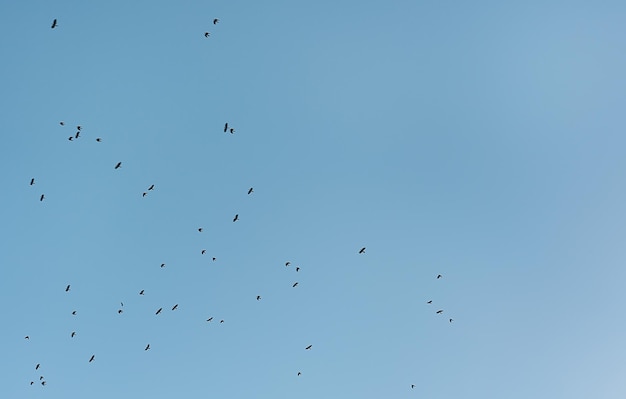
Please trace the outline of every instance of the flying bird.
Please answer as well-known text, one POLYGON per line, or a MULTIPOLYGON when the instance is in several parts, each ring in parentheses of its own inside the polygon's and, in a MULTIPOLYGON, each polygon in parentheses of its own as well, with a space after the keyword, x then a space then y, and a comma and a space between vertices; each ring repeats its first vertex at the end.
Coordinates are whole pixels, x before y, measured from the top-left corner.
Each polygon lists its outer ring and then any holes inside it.
POLYGON ((35 181, 35 180, 33 177, 30 182, 30 185, 34 185, 35 181))
POLYGON ((198 228, 198 232, 202 232, 203 230, 203 228, 198 228))
POLYGON ((117 169, 121 167, 122 162, 118 162, 115 167, 115 169, 117 169))
POLYGON ((366 247, 364 247, 359 250, 359 254, 361 254, 365 252, 366 247))
POLYGON ((298 267, 296 267, 296 272, 299 272, 300 268, 298 267))
POLYGON ((124 313, 123 312, 123 311, 124 310, 120 309, 118 310, 118 314, 124 313))
POLYGON ((219 21, 220 20, 216 18, 213 20, 213 24, 216 25, 219 21))
POLYGON ((201 252, 201 254, 205 254, 206 252, 206 251, 204 248, 201 252))
POLYGON ((102 141, 101 138, 96 138, 97 143, 98 142, 101 142, 102 141))
POLYGON ((298 284, 298 282, 295 282, 292 286, 292 287, 296 287, 298 284))
POLYGON ((89 361, 90 362, 91 362, 95 359, 95 355, 92 355, 89 361))
POLYGON ((29 336, 25 336, 25 339, 29 340, 29 336))
POLYGON ((209 32, 205 32, 204 35, 207 39, 210 35, 210 33, 209 32))
POLYGON ((298 372, 297 375, 300 376, 301 374, 301 372, 298 372))
POLYGON ((310 345, 305 348, 306 350, 310 350, 312 346, 313 345, 310 345))
POLYGON ((147 194, 147 192, 143 192, 142 195, 142 197, 145 197, 147 194))
POLYGON ((146 351, 150 349, 150 344, 148 344, 144 350, 146 351))
POLYGON ((234 134, 235 130, 234 128, 230 128, 229 130, 230 134, 234 134))
POLYGON ((211 318, 207 319, 207 322, 211 322, 213 319, 213 317, 209 317, 211 318))
POLYGON ((216 257, 214 257, 213 256, 212 261, 216 261, 216 257))
POLYGON ((76 311, 74 311, 76 310, 72 311, 72 315, 76 315, 76 311))
POLYGON ((66 292, 70 291, 70 285, 67 285, 66 289, 65 290, 66 292))
POLYGON ((248 190, 248 194, 251 194, 253 192, 253 188, 252 187, 248 190))
POLYGON ((261 299, 261 296, 258 296, 256 297, 257 301, 261 299))
POLYGON ((58 26, 57 23, 57 19, 54 19, 52 24, 51 27, 53 29, 58 26))
POLYGON ((78 132, 79 131, 81 130, 81 126, 79 124, 77 127, 78 132))
POLYGON ((220 319, 220 323, 224 323, 224 322, 223 318, 221 321, 220 319))
POLYGON ((60 121, 60 125, 63 126, 65 125, 63 121, 60 121))
POLYGON ((435 313, 440 314, 444 313, 443 312, 443 310, 439 310, 435 313))
POLYGON ((147 189, 149 190, 153 190, 154 188, 154 184, 153 184, 147 189))
POLYGON ((79 139, 80 133, 80 131, 77 131, 75 135, 76 140, 78 137, 79 139))
POLYGON ((43 386, 47 385, 46 384, 46 381, 42 381, 41 384, 43 386))
POLYGON ((177 309, 178 308, 178 304, 177 304, 173 306, 172 311, 177 309))
POLYGON ((30 381, 30 385, 33 385, 34 383, 34 381, 30 381))
POLYGON ((451 317, 449 320, 450 324, 451 323, 454 321, 451 317))
POLYGON ((414 389, 415 385, 413 384, 411 384, 411 388, 414 389))
POLYGON ((40 376, 40 381, 44 379, 44 376, 40 376))
POLYGON ((227 132, 228 128, 228 123, 225 123, 224 130, 224 132, 227 132))
POLYGON ((432 304, 432 302, 434 301, 431 300, 427 301, 427 304, 432 304))
POLYGON ((159 266, 162 268, 166 267, 165 266, 165 263, 163 263, 159 266))
POLYGON ((40 364, 37 364, 35 368, 37 371, 40 367, 40 364))
POLYGON ((440 274, 438 274, 436 278, 438 279, 442 278, 442 275, 440 274))
POLYGON ((71 337, 74 337, 76 334, 77 333, 73 331, 71 334, 71 337))
POLYGON ((236 214, 233 220, 233 222, 237 221, 238 219, 238 214, 236 214))
POLYGON ((157 315, 161 313, 162 309, 163 308, 159 308, 156 312, 155 314, 157 315))
POLYGON ((144 295, 144 290, 141 290, 139 293, 139 295, 144 295))
POLYGON ((285 263, 286 268, 287 267, 292 263, 288 261, 288 262, 285 263))
POLYGON ((45 197, 43 193, 40 198, 40 202, 43 201, 45 197))
POLYGON ((68 139, 69 141, 73 141, 73 136, 70 136, 68 139))

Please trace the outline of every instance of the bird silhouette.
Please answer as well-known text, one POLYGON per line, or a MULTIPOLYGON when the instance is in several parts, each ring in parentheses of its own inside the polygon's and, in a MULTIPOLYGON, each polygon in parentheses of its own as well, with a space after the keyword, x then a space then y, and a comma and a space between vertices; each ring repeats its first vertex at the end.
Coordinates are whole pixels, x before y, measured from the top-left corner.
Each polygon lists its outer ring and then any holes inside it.
POLYGON ((47 385, 46 384, 46 381, 42 381, 41 384, 43 386, 47 385))
POLYGON ((288 262, 285 263, 286 268, 287 267, 292 263, 288 261, 288 262))
POLYGON ((438 274, 436 278, 438 279, 442 278, 442 275, 440 274, 438 274))
POLYGON ((89 361, 90 362, 91 362, 95 359, 95 355, 92 355, 89 361))
POLYGON ((296 267, 295 271, 296 269, 296 272, 299 272, 300 268, 298 267, 296 267))
POLYGON ((238 214, 236 214, 233 220, 233 222, 237 221, 239 219, 238 214))
POLYGON ((159 308, 156 312, 155 314, 157 315, 161 313, 162 309, 163 308, 159 308))
POLYGON ((261 296, 258 296, 256 297, 257 301, 261 299, 261 296))
POLYGON ((209 32, 205 32, 204 35, 207 39, 210 35, 210 33, 209 32))
POLYGON ((67 285, 66 289, 65 290, 66 292, 70 291, 70 285, 67 285))
POLYGON ((147 189, 149 190, 153 190, 154 188, 154 184, 153 184, 147 189))
POLYGON ((224 132, 227 132, 228 130, 228 123, 225 123, 224 130, 224 132))
POLYGON ((209 317, 211 318, 207 319, 207 322, 211 322, 213 319, 213 317, 209 317))
POLYGON ((439 310, 435 313, 440 314, 444 313, 443 312, 443 310, 439 310))
POLYGON ((204 248, 201 252, 201 254, 205 254, 206 252, 206 251, 204 248))
POLYGON ((166 267, 165 266, 165 263, 163 263, 159 266, 162 268, 166 267))
POLYGON ((451 323, 454 321, 451 317, 449 320, 450 324, 451 323))
POLYGON ((253 192, 253 188, 252 187, 248 190, 248 194, 251 194, 253 192))
POLYGON ((29 340, 29 336, 25 336, 25 339, 29 340))
POLYGON ((150 349, 150 344, 148 344, 144 350, 146 351, 150 349))
POLYGON ((35 180, 33 177, 30 182, 30 185, 34 185, 35 181, 35 180))
POLYGON ((77 333, 73 331, 71 334, 71 337, 74 337, 76 334, 77 333))
POLYGON ((40 376, 39 381, 40 379, 40 381, 44 379, 44 376, 40 376))
POLYGON ((301 372, 299 372, 298 371, 297 376, 300 376, 301 374, 301 372))
POLYGON ((359 250, 359 254, 360 254, 364 253, 366 248, 364 247, 359 250))
POLYGON ((80 131, 77 131, 75 135, 76 140, 78 137, 79 139, 80 133, 80 131))
POLYGON ((142 289, 139 293, 139 295, 144 295, 144 290, 142 289))
POLYGON ((77 313, 75 309, 73 312, 72 310, 72 315, 77 315, 75 314, 77 313))
POLYGON ((432 304, 432 302, 434 301, 431 300, 427 301, 427 304, 432 304))
POLYGON ((312 345, 310 345, 305 348, 306 350, 310 350, 312 347, 312 345))
POLYGON ((229 130, 230 134, 234 134, 235 130, 234 128, 230 128, 229 130))
POLYGON ((121 166, 122 162, 118 162, 115 166, 115 169, 119 169, 121 166))
POLYGON ((33 385, 34 383, 34 381, 30 381, 30 385, 33 385))
POLYGON ((79 131, 81 130, 81 126, 79 124, 77 127, 78 132, 79 131))
POLYGON ((98 142, 101 142, 102 141, 101 138, 96 138, 97 143, 98 142))
POLYGON ((51 27, 53 29, 58 26, 57 21, 57 19, 54 19, 52 24, 51 27))
POLYGON ((40 367, 40 364, 37 364, 35 368, 37 371, 40 367))
POLYGON ((411 388, 414 389, 415 385, 413 384, 411 384, 411 388))
POLYGON ((142 195, 142 197, 145 197, 147 194, 147 192, 143 192, 142 195))
POLYGON ((220 323, 224 323, 224 322, 223 318, 221 321, 220 319, 220 323))
POLYGON ((178 304, 175 304, 172 309, 172 311, 177 309, 178 308, 178 304))
POLYGON ((45 197, 43 193, 40 197, 40 202, 44 200, 45 197))
POLYGON ((214 257, 213 256, 212 261, 216 261, 216 257, 214 257))
POLYGON ((118 310, 118 314, 124 313, 123 312, 123 311, 124 310, 120 309, 118 310))
POLYGON ((219 21, 219 19, 215 18, 213 21, 213 23, 214 25, 218 23, 219 21))
POLYGON ((73 141, 73 136, 70 136, 68 139, 69 141, 73 141))
POLYGON ((298 284, 298 282, 295 282, 292 286, 292 287, 296 287, 298 284))
POLYGON ((203 230, 203 228, 198 228, 198 232, 202 232, 203 230))

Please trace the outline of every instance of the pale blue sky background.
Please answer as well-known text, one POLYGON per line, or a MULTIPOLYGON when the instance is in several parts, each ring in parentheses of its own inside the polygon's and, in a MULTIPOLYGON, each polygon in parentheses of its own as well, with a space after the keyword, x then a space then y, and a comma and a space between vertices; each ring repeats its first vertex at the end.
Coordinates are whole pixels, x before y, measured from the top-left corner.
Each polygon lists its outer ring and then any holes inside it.
POLYGON ((2 141, 0 145, 0 243, 0 290, 4 304, 0 337, 0 397, 5 398, 481 398, 624 398, 626 394, 626 303, 625 122, 626 86, 625 2, 619 1, 394 1, 220 1, 110 1, 4 1, 0 7, 2 141), (83 126, 81 138, 70 143, 76 125, 83 126), (237 130, 234 136, 221 131, 226 121, 237 130), (156 188, 144 198, 140 195, 153 183, 156 188))

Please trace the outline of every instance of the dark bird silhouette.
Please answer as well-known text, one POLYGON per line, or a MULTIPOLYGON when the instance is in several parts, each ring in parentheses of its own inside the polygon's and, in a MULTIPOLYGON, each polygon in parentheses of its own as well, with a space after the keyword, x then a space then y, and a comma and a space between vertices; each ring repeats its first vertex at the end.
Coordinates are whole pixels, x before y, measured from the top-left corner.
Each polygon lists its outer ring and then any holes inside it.
POLYGON ((261 296, 258 296, 256 297, 257 301, 261 299, 261 296))
POLYGON ((212 261, 216 261, 216 257, 214 257, 213 256, 212 261))
POLYGON ((34 185, 35 181, 35 180, 33 177, 30 182, 30 185, 34 185))
POLYGON ((118 310, 118 314, 124 313, 123 312, 123 311, 124 310, 120 309, 118 310))
POLYGON ((220 319, 220 323, 224 323, 224 322, 223 318, 221 321, 220 319))
POLYGON ((298 267, 296 267, 296 272, 299 272, 300 268, 298 267))
POLYGON ((144 350, 146 351, 150 349, 150 344, 148 344, 144 350))
POLYGON ((120 302, 122 307, 124 306, 123 302, 120 302))
POLYGON ((30 385, 33 385, 34 383, 34 381, 30 381, 30 385))
POLYGON ((172 309, 172 311, 176 310, 178 308, 178 304, 175 304, 172 309))
POLYGON ((234 128, 230 128, 229 130, 230 134, 234 134, 235 130, 234 128))
POLYGON ((227 132, 228 130, 228 123, 225 123, 224 130, 224 132, 227 132))
POLYGON ((248 194, 251 194, 253 192, 253 188, 252 187, 248 190, 248 194))
POLYGON ((149 190, 153 190, 154 188, 154 184, 153 184, 147 189, 149 190))
POLYGON ((450 324, 451 323, 454 321, 451 317, 449 320, 450 324))
POLYGON ((45 197, 43 193, 40 197, 40 202, 44 200, 45 197))
POLYGON ((95 359, 95 355, 92 355, 89 361, 90 362, 91 362, 95 359))
POLYGON ((442 278, 442 275, 440 274, 438 274, 436 278, 438 279, 442 278))
POLYGON ((71 335, 72 339, 76 334, 76 332, 72 332, 71 335))
POLYGON ((44 376, 40 376, 39 381, 40 379, 40 381, 44 379, 44 376))
POLYGON ((305 348, 306 350, 310 350, 312 347, 312 345, 310 345, 305 348))
POLYGON ((47 385, 46 384, 46 381, 42 381, 41 384, 43 386, 47 385))
POLYGON ((98 142, 101 142, 102 141, 101 138, 96 138, 97 143, 98 142))
POLYGON ((166 267, 165 266, 165 263, 163 263, 159 266, 162 268, 166 267))
POLYGON ((359 250, 359 254, 360 254, 364 253, 366 248, 364 247, 359 250))
POLYGON ((63 121, 60 121, 60 125, 63 126, 65 125, 63 121))
POLYGON ((157 315, 161 313, 162 309, 163 308, 159 308, 156 312, 155 314, 157 315))
POLYGON ((78 137, 79 139, 80 133, 80 131, 77 131, 75 135, 76 140, 78 137))
POLYGON ((57 21, 57 19, 54 19, 52 24, 51 27, 53 29, 58 26, 57 21))
POLYGON ((443 312, 443 310, 439 310, 435 313, 440 314, 444 313, 443 312))
POLYGON ((233 222, 237 221, 239 218, 238 219, 238 214, 236 214, 233 220, 233 222))
POLYGON ((67 139, 70 141, 73 141, 73 138, 75 137, 71 136, 67 139))
POLYGON ((298 371, 297 376, 300 376, 301 374, 301 372, 299 372, 298 371))
POLYGON ((78 132, 79 131, 81 130, 81 126, 79 124, 77 127, 78 132))
POLYGON ((29 340, 29 336, 25 336, 25 339, 29 340))
POLYGON ((411 388, 414 389, 415 385, 413 384, 411 384, 411 388))
POLYGON ((198 228, 198 232, 202 232, 203 230, 203 228, 198 228))
POLYGON ((74 310, 73 312, 72 310, 72 315, 76 315, 77 312, 74 310))
POLYGON ((37 371, 40 367, 40 364, 37 364, 35 368, 37 371))
POLYGON ((289 261, 285 263, 286 268, 287 267, 291 264, 289 261))
POLYGON ((292 287, 296 287, 298 284, 298 282, 295 282, 292 286, 292 287))
POLYGON ((220 20, 216 18, 213 20, 213 24, 216 25, 219 21, 220 20))
POLYGON ((205 32, 204 35, 207 39, 210 35, 210 33, 209 32, 205 32))
POLYGON ((141 290, 139 293, 139 295, 144 295, 144 290, 141 290))
POLYGON ((66 289, 65 290, 66 292, 70 291, 70 285, 67 285, 66 289))
POLYGON ((115 169, 117 169, 121 167, 122 162, 118 162, 115 167, 115 169))
POLYGON ((427 301, 427 304, 432 304, 432 302, 434 301, 431 300, 427 301))
POLYGON ((147 192, 143 192, 142 195, 142 197, 145 197, 147 194, 147 192))
POLYGON ((201 252, 201 254, 205 254, 206 252, 206 251, 204 248, 201 252))
POLYGON ((213 317, 209 317, 211 318, 207 319, 207 322, 211 322, 213 319, 213 317))

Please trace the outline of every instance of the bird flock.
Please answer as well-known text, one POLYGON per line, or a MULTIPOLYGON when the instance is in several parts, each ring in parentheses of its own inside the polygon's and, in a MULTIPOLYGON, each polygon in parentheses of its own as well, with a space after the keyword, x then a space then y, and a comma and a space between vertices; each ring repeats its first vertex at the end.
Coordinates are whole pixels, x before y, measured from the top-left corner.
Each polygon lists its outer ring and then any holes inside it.
MULTIPOLYGON (((76 125, 76 132, 68 136, 68 141, 73 142, 84 139, 82 125, 76 125)), ((142 197, 146 197, 155 190, 155 184, 145 185, 143 190, 139 190, 142 197)), ((123 162, 119 160, 112 162, 115 173, 121 173, 123 162)), ((235 130, 228 122, 224 123, 223 132, 229 134, 235 134, 235 130)), ((85 354, 85 362, 90 363, 95 362, 97 358, 95 353, 85 354)), ((155 317, 163 317, 164 305, 153 311, 155 317)), ((39 375, 39 385, 43 386, 47 386, 47 381, 43 375, 39 375)), ((124 303, 122 301, 117 311, 121 318, 124 311, 124 303)), ((34 370, 39 374, 44 366, 40 363, 36 363, 34 370)), ((366 247, 362 247, 354 252, 359 255, 365 255, 366 247)), ((72 285, 68 283, 65 288, 66 295, 72 295, 71 291, 72 285)), ((313 344, 308 343, 302 346, 304 350, 309 351, 313 349, 313 344)), ((38 181, 35 177, 31 177, 29 181, 29 186, 35 186, 38 181)), ((50 28, 54 29, 59 27, 57 19, 54 19, 50 28)), ((48 199, 44 193, 40 193, 39 198, 40 203, 48 199)), ((133 295, 146 296, 146 290, 142 289, 133 295)), ((232 223, 240 221, 240 217, 237 212, 232 219, 232 223)), ((179 309, 179 303, 171 305, 170 311, 175 311, 179 309)), ((254 193, 254 187, 248 187, 247 192, 248 197, 254 193)), ((151 344, 146 341, 144 351, 152 350, 151 344)), ((207 323, 211 323, 214 319, 214 315, 204 319, 207 323)), ((79 332, 71 330, 70 338, 75 338, 79 332)), ((440 315, 444 314, 444 309, 436 309, 435 314, 440 315)), ((299 282, 295 280, 290 287, 295 288, 299 287, 299 282)), ((211 21, 214 26, 220 22, 219 18, 215 18, 211 21)), ((299 377, 303 373, 299 370, 294 370, 294 374, 299 377)), ((63 120, 59 122, 60 128, 65 128, 66 124, 63 120)), ((99 143, 103 142, 102 137, 95 137, 95 141, 99 143)), ((207 250, 203 247, 200 251, 201 255, 206 255, 207 250)), ((25 341, 31 341, 31 334, 24 336, 25 341)), ((262 295, 255 295, 256 301, 262 301, 262 295)), ((198 227, 197 230, 200 234, 204 232, 204 227, 198 227)), ((439 273, 434 279, 440 280, 444 277, 439 273)), ((160 263, 160 269, 166 268, 166 263, 160 263)), ((71 310, 72 316, 77 316, 77 310, 71 310)), ((290 267, 292 263, 286 260, 285 267, 290 267)), ((426 305, 433 305, 433 300, 427 300, 426 305)), ((210 37, 210 31, 203 34, 206 38, 210 37)), ((295 272, 300 272, 300 266, 295 266, 295 272)), ((29 380, 29 385, 34 385, 36 380, 29 380)), ((447 319, 450 324, 454 321, 451 317, 447 319)), ((225 323, 225 319, 220 319, 219 324, 225 323)), ((214 262, 218 259, 214 256, 210 258, 214 262)), ((416 384, 410 384, 411 389, 415 388, 416 384)))

